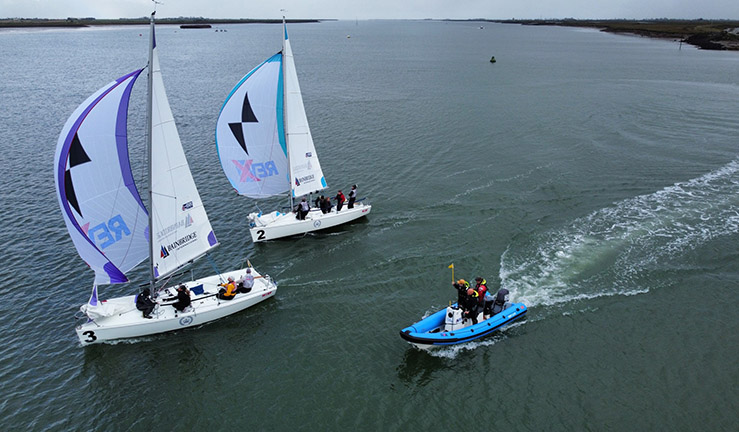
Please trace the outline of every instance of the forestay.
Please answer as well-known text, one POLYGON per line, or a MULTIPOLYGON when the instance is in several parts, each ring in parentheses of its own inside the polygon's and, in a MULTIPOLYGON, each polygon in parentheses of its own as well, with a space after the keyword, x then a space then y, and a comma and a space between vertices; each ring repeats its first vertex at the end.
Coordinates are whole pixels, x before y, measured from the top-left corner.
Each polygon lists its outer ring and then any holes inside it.
POLYGON ((152 242, 151 249, 154 278, 162 277, 204 254, 218 245, 186 160, 164 87, 156 47, 154 47, 152 57, 152 120, 151 143, 152 232, 152 242))
POLYGON ((123 283, 129 280, 124 274, 148 257, 148 217, 133 180, 128 156, 127 139, 127 112, 131 89, 141 70, 137 70, 106 85, 80 105, 68 119, 59 137, 55 154, 55 181, 58 201, 69 233, 80 256, 95 272, 95 284, 123 283))

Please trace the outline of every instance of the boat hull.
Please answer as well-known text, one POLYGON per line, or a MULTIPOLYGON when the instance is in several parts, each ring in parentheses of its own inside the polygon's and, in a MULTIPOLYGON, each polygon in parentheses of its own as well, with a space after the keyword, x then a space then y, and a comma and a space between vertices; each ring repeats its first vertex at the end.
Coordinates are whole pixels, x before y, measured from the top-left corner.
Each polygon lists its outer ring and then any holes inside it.
POLYGON ((372 208, 370 204, 355 203, 352 209, 344 208, 338 213, 334 207, 329 213, 324 214, 318 209, 312 208, 305 220, 298 220, 293 213, 284 213, 274 212, 264 215, 250 214, 249 218, 251 226, 250 231, 253 242, 259 242, 296 235, 301 235, 306 233, 334 227, 360 218, 368 215, 372 208))
MULTIPOLYGON (((184 312, 179 312, 171 306, 172 301, 164 303, 161 299, 176 295, 174 287, 166 288, 157 300, 157 306, 149 319, 143 318, 142 312, 135 308, 135 296, 128 296, 107 300, 117 306, 124 306, 123 311, 110 316, 93 319, 86 318, 86 322, 77 326, 76 331, 81 344, 86 345, 121 339, 141 337, 197 326, 236 313, 274 296, 277 289, 276 283, 267 276, 255 279, 254 285, 250 293, 237 293, 233 300, 222 300, 217 298, 219 283, 231 276, 236 279, 245 273, 244 269, 207 277, 185 283, 188 288, 203 286, 203 294, 191 295, 192 303, 184 312)), ((260 275, 252 269, 252 273, 255 277, 260 275)))
POLYGON ((492 316, 486 320, 482 320, 474 325, 466 325, 460 329, 444 331, 447 308, 441 310, 418 322, 401 330, 400 335, 404 340, 421 349, 427 349, 458 344, 472 341, 488 335, 500 329, 525 316, 528 308, 522 303, 509 304, 502 312, 492 316))

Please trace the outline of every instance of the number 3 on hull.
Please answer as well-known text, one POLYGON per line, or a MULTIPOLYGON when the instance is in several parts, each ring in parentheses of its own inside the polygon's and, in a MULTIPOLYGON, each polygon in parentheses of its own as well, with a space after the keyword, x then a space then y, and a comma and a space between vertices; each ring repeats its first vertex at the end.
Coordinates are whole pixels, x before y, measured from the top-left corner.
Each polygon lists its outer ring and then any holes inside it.
POLYGON ((247 272, 243 269, 184 283, 193 291, 192 305, 181 313, 159 299, 149 319, 136 309, 136 295, 98 300, 98 285, 129 282, 126 274, 148 258, 151 292, 173 293, 167 288, 156 288, 157 281, 168 276, 214 249, 218 244, 186 160, 165 91, 154 36, 154 13, 151 17, 147 103, 148 209, 139 195, 130 167, 127 137, 127 113, 132 87, 143 69, 136 70, 106 85, 80 105, 67 121, 59 137, 55 155, 55 181, 58 201, 69 233, 80 256, 96 274, 89 302, 81 307, 83 323, 77 326, 77 334, 82 345, 123 338, 144 336, 196 325, 237 312, 274 295, 277 286, 268 276, 257 279, 251 292, 237 295, 231 302, 219 301, 216 296, 219 282, 228 276, 239 277, 247 272))

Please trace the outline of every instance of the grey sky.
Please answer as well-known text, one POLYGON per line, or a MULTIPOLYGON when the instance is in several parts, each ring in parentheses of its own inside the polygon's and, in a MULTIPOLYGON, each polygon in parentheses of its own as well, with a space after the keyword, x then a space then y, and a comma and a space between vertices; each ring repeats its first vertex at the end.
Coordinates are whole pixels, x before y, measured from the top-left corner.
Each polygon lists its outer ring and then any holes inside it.
MULTIPOLYGON (((288 18, 326 18, 349 19, 481 18, 496 19, 521 18, 621 18, 632 19, 655 18, 672 18, 739 19, 739 0, 388 0, 168 0, 162 0, 163 4, 157 7, 159 17, 198 16, 217 18, 277 18, 281 16, 280 8, 286 9, 288 18)), ((110 18, 141 17, 148 14, 152 8, 151 0, 0 0, 0 17, 49 18, 83 17, 110 18)))

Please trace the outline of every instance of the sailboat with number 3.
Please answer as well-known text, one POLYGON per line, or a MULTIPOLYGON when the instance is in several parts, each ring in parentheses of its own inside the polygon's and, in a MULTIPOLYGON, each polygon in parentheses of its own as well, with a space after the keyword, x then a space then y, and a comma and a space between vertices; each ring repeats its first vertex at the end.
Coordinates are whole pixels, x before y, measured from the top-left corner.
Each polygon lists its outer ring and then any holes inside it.
POLYGON ((80 256, 95 273, 92 295, 77 317, 82 321, 75 329, 82 345, 124 338, 138 337, 196 326, 235 313, 274 296, 277 286, 268 276, 260 276, 253 268, 250 273, 256 277, 252 291, 238 294, 231 300, 221 300, 218 295, 218 285, 229 277, 238 278, 246 273, 245 268, 182 283, 192 292, 191 304, 181 312, 170 305, 166 296, 174 297, 174 289, 166 287, 178 270, 206 254, 219 244, 212 229, 189 168, 164 88, 154 36, 154 13, 151 14, 149 57, 147 127, 149 211, 145 208, 133 179, 128 155, 127 118, 129 100, 133 84, 144 69, 136 70, 106 85, 79 106, 65 124, 58 141, 55 156, 55 177, 58 201, 69 233, 80 256), (149 257, 150 284, 156 304, 148 320, 136 306, 136 295, 100 300, 97 286, 128 282, 127 273, 149 257))
POLYGON ((326 213, 317 208, 311 208, 304 220, 300 220, 291 212, 295 204, 294 199, 328 188, 316 151, 308 123, 289 39, 283 17, 283 49, 248 73, 233 89, 223 105, 216 127, 216 142, 219 156, 224 172, 234 188, 241 195, 258 199, 270 197, 289 192, 289 211, 255 212, 248 215, 252 240, 256 242, 305 233, 336 226, 369 215, 372 206, 364 199, 357 201, 351 209, 346 206, 339 212, 336 206, 326 213))

